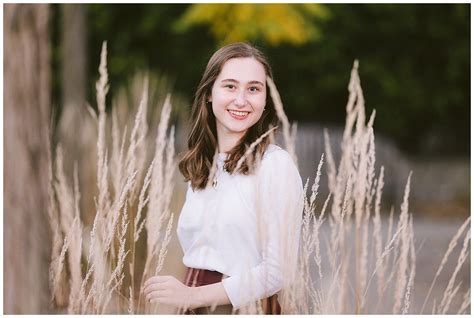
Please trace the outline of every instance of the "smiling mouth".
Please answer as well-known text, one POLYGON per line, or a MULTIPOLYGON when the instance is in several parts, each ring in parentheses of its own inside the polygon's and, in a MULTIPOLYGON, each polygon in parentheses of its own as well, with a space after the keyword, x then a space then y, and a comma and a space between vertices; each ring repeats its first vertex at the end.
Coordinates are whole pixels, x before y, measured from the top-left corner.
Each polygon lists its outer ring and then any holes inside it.
POLYGON ((233 118, 241 120, 247 118, 250 112, 244 111, 227 110, 229 113, 233 118))

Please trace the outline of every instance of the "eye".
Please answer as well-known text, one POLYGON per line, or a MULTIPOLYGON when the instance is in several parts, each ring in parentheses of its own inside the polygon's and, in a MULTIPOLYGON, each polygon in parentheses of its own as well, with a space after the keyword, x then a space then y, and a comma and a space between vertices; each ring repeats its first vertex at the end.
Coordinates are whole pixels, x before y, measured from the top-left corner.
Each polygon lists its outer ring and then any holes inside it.
POLYGON ((236 86, 232 84, 226 84, 224 87, 229 89, 232 90, 236 88, 236 86))
POLYGON ((260 87, 256 86, 251 86, 250 88, 249 86, 249 91, 253 93, 259 92, 261 90, 260 87))

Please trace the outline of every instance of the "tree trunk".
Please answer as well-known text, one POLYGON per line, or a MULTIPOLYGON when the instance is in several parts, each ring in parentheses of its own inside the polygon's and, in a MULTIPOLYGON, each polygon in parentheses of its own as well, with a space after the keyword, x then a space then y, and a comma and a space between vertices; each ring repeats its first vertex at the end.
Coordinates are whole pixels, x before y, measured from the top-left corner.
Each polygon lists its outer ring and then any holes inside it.
MULTIPOLYGON (((61 20, 61 92, 62 102, 61 107, 62 111, 59 120, 57 135, 57 139, 61 144, 64 151, 64 168, 71 185, 74 164, 78 164, 80 190, 96 183, 96 171, 90 161, 95 153, 96 145, 93 141, 96 128, 87 108, 87 27, 86 22, 87 6, 83 4, 60 4, 61 20)), ((81 191, 80 211, 95 211, 93 191, 81 191)), ((80 218, 87 224, 92 223, 93 213, 83 213, 80 218)))
POLYGON ((61 39, 61 77, 62 99, 63 107, 71 106, 80 108, 81 112, 85 112, 87 63, 86 55, 87 49, 86 44, 86 5, 82 4, 61 4, 61 30, 62 34, 61 39))
POLYGON ((38 314, 48 312, 49 295, 48 274, 50 255, 50 241, 48 215, 48 190, 49 186, 48 173, 50 160, 48 151, 49 143, 51 74, 50 69, 50 45, 48 25, 49 15, 49 6, 45 4, 4 4, 4 188, 4 314, 38 314))

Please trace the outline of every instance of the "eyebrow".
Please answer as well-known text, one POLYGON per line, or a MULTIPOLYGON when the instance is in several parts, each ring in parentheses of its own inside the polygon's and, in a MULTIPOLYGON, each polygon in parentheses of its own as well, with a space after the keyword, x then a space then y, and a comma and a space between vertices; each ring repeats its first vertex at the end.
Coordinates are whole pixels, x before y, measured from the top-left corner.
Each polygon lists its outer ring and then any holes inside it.
MULTIPOLYGON (((237 80, 233 79, 224 79, 220 81, 223 82, 227 82, 240 83, 237 80)), ((253 80, 254 81, 249 81, 248 84, 258 84, 262 86, 264 86, 264 84, 263 83, 259 81, 253 80)))

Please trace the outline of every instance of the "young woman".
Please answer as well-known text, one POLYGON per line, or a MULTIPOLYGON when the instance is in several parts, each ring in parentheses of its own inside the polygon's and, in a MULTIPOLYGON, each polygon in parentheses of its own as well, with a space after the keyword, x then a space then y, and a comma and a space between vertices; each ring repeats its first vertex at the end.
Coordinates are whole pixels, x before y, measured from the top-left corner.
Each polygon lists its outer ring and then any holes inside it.
POLYGON ((278 314, 286 310, 280 293, 294 280, 298 252, 303 204, 303 191, 301 178, 295 165, 288 153, 271 142, 268 134, 250 151, 246 151, 251 145, 277 123, 276 112, 268 91, 266 77, 272 78, 272 72, 266 59, 260 51, 245 43, 235 43, 223 47, 213 54, 209 61, 197 90, 192 109, 192 126, 188 141, 188 150, 178 165, 188 184, 186 199, 178 221, 177 234, 184 252, 183 263, 188 267, 184 284, 172 276, 156 276, 147 280, 144 291, 148 301, 171 305, 186 309, 188 313, 212 313, 229 314, 262 299, 263 313, 278 314), (247 153, 246 160, 239 160, 247 153))

